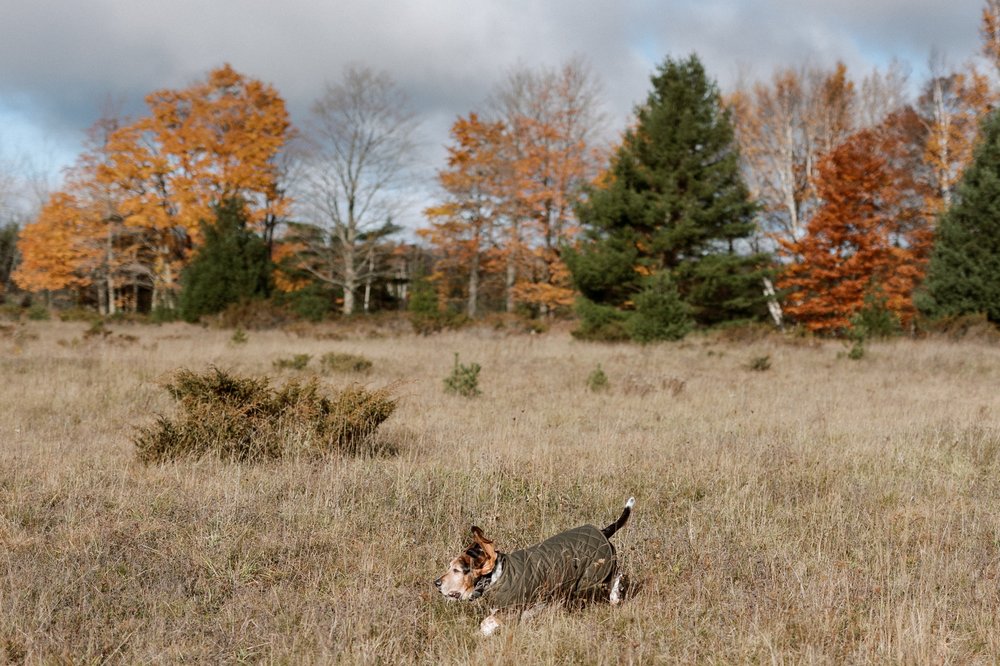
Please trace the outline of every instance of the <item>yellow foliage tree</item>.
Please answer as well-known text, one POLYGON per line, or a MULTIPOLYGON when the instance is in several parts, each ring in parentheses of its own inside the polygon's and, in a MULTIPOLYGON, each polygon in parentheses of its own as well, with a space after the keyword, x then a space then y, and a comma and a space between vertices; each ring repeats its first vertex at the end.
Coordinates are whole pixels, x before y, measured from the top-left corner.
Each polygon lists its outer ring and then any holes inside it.
POLYGON ((57 193, 51 197, 41 210, 36 220, 22 229, 18 242, 18 249, 21 255, 21 262, 13 274, 14 281, 22 289, 32 292, 81 288, 91 285, 91 268, 100 260, 100 251, 93 245, 80 241, 94 236, 96 231, 91 223, 91 218, 82 210, 78 200, 69 193, 57 193))
POLYGON ((113 133, 108 141, 109 160, 98 169, 97 176, 103 182, 116 184, 124 194, 121 204, 124 225, 143 231, 153 257, 150 269, 154 278, 156 304, 172 308, 179 276, 191 248, 201 241, 200 223, 212 219, 212 207, 227 199, 242 198, 251 223, 270 240, 275 223, 285 215, 288 203, 278 185, 277 155, 289 137, 290 125, 284 101, 272 86, 243 76, 227 65, 210 72, 206 80, 183 90, 160 90, 146 97, 151 114, 113 133))

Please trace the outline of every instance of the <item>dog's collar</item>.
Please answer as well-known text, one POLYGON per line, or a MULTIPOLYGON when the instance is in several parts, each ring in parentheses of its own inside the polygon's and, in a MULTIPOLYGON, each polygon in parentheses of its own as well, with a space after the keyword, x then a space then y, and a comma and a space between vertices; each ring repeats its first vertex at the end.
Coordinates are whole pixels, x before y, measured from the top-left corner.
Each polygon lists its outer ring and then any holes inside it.
POLYGON ((489 589, 501 576, 503 572, 504 554, 497 553, 497 561, 493 569, 489 575, 480 577, 475 584, 471 600, 477 599, 489 589))

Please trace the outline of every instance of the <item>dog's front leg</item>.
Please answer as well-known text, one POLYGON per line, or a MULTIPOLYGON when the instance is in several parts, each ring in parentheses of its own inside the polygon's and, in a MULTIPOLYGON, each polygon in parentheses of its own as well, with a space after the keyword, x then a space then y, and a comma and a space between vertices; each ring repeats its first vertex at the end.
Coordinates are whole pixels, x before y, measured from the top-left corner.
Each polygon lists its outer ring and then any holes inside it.
POLYGON ((492 610, 490 614, 480 623, 480 631, 483 636, 491 636, 501 625, 501 624, 497 616, 498 610, 492 610))
POLYGON ((523 621, 528 620, 538 615, 551 605, 547 602, 538 602, 520 613, 519 619, 523 621))

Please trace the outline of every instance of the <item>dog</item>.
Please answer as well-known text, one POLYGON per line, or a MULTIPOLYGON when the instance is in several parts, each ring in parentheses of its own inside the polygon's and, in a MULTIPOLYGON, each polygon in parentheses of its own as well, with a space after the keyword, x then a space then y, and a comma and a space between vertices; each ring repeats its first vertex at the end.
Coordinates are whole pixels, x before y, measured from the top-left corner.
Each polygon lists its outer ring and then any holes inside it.
POLYGON ((480 600, 490 611, 479 627, 483 635, 491 635, 501 626, 500 613, 516 613, 523 619, 535 614, 549 602, 606 598, 615 606, 622 600, 622 578, 615 549, 609 539, 628 522, 635 499, 630 497, 618 519, 603 529, 590 525, 581 526, 558 534, 536 545, 509 553, 500 552, 478 526, 471 527, 473 541, 462 554, 452 560, 446 573, 434 581, 436 588, 448 600, 472 601, 480 600))

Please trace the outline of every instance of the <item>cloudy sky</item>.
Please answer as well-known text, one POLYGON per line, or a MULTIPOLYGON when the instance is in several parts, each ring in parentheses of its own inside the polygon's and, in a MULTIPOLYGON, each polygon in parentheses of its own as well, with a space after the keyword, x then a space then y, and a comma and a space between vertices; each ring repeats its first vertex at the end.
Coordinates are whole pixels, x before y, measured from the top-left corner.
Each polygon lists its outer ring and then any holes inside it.
POLYGON ((841 59, 857 77, 896 58, 910 65, 913 80, 922 77, 932 48, 956 66, 978 53, 979 0, 397 0, 0 0, 0 156, 28 155, 33 164, 52 173, 75 158, 84 129, 96 119, 107 99, 116 101, 126 113, 141 113, 143 95, 158 88, 186 86, 226 61, 242 73, 273 83, 288 102, 294 121, 301 119, 326 82, 338 80, 346 63, 360 63, 388 71, 409 96, 423 122, 426 162, 432 172, 442 158, 448 128, 456 116, 475 110, 512 65, 557 65, 576 55, 586 58, 603 85, 607 108, 615 129, 624 125, 633 105, 645 97, 651 70, 668 55, 680 57, 695 51, 724 89, 738 78, 765 78, 777 67, 809 62, 826 67, 841 59))

